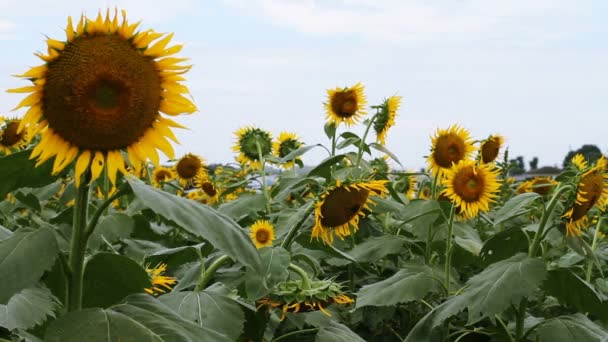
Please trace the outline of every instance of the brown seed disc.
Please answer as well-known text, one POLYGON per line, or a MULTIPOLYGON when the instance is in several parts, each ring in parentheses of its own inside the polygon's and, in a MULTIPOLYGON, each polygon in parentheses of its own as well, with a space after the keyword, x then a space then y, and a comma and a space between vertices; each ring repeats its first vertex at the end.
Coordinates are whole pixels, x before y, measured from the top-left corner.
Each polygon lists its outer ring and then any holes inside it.
POLYGON ((355 114, 357 110, 357 96, 356 91, 351 89, 351 90, 339 92, 336 92, 331 100, 331 107, 333 112, 337 115, 343 118, 349 118, 355 114))
POLYGON ((450 168, 454 162, 455 163, 463 159, 466 151, 465 147, 465 143, 463 139, 457 135, 452 133, 444 135, 437 138, 436 145, 434 149, 433 156, 435 163, 444 168, 450 168))
POLYGON ((462 168, 454 177, 453 182, 453 189, 456 194, 466 202, 476 202, 481 197, 484 192, 485 186, 485 180, 480 169, 475 170, 473 167, 462 168))
POLYGON ((19 125, 19 121, 10 121, 6 126, 6 127, 2 133, 0 140, 0 144, 6 147, 10 147, 13 146, 23 139, 24 130, 23 132, 17 134, 17 130, 19 125))
POLYGON ((369 190, 361 189, 359 190, 352 188, 348 190, 344 187, 339 187, 334 189, 325 197, 324 202, 321 207, 321 212, 322 216, 321 222, 324 227, 337 227, 347 223, 359 213, 366 202, 369 194, 369 190))

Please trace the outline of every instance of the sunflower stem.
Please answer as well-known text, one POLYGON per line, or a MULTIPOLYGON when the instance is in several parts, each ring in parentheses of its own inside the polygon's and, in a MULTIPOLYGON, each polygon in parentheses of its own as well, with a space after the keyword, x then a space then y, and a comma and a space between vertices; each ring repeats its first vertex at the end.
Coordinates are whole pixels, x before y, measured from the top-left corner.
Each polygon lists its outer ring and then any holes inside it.
POLYGON ((265 160, 259 141, 256 140, 256 145, 258 153, 259 160, 261 165, 262 187, 263 194, 265 198, 266 210, 269 215, 271 211, 270 206, 270 199, 267 187, 267 184, 265 168, 265 160))
MULTIPOLYGON (((599 216, 598 221, 595 229, 594 236, 592 242, 591 249, 592 253, 594 253, 597 246, 597 243, 601 226, 603 218, 599 216)), ((586 270, 585 279, 588 282, 590 282, 592 273, 593 266, 593 256, 591 256, 592 258, 590 258, 587 262, 587 266, 586 270)))
MULTIPOLYGON (((195 288, 195 291, 201 291, 205 289, 207 284, 212 278, 217 270, 223 265, 233 260, 227 255, 223 255, 217 259, 203 272, 202 271, 198 282, 195 288)), ((203 264, 202 268, 205 266, 203 264)))
POLYGON ((448 222, 448 229, 446 242, 445 257, 445 286, 449 293, 451 263, 452 245, 453 224, 455 213, 455 206, 453 203, 451 206, 450 214, 448 222))
POLYGON ((308 208, 306 208, 305 213, 300 221, 298 222, 291 228, 286 237, 281 244, 281 245, 284 249, 289 250, 290 246, 294 239, 299 229, 306 220, 314 208, 313 202, 309 203, 308 208))
POLYGON ((299 275, 302 281, 302 290, 306 290, 310 289, 310 282, 309 277, 307 272, 298 266, 292 263, 290 263, 288 267, 288 269, 293 271, 299 275))
POLYGON ((523 297, 520 302, 520 304, 516 312, 516 318, 515 337, 515 341, 520 342, 520 341, 524 341, 524 329, 525 317, 527 306, 527 298, 523 297))
POLYGON ((435 172, 437 173, 435 174, 431 189, 431 199, 436 199, 437 191, 438 180, 439 176, 439 172, 435 172))
POLYGON ((357 155, 355 164, 355 168, 358 168, 360 164, 362 158, 363 152, 363 147, 367 138, 370 129, 378 115, 378 112, 375 113, 369 121, 369 122, 366 127, 366 129, 362 138, 361 139, 358 147, 359 147, 357 155))
POLYGON ((543 214, 540 221, 538 229, 535 234, 533 241, 529 249, 529 257, 535 257, 538 248, 541 242, 543 235, 544 230, 549 218, 552 214, 558 202, 560 197, 563 192, 570 189, 570 186, 558 186, 555 191, 547 207, 543 210, 543 214))
POLYGON ((84 239, 83 243, 86 245, 90 236, 93 232, 101 216, 114 200, 115 200, 126 194, 129 190, 127 183, 123 183, 115 193, 104 201, 97 209, 94 213, 91 219, 87 225, 84 231, 84 239))
POLYGON ((68 302, 68 312, 80 310, 82 306, 83 271, 86 246, 86 237, 85 230, 87 222, 87 213, 89 189, 89 176, 88 171, 85 180, 78 189, 77 196, 74 208, 73 224, 71 242, 71 250, 68 262, 70 268, 70 272, 68 302))

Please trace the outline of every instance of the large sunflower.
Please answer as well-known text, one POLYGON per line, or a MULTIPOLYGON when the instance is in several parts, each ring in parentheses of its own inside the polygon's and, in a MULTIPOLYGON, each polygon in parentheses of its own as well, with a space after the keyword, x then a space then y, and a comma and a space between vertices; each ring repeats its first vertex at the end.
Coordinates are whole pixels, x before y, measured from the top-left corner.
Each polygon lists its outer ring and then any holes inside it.
POLYGON ((317 238, 321 237, 325 244, 332 244, 335 234, 341 239, 358 230, 358 226, 359 218, 365 216, 364 209, 369 209, 369 205, 374 203, 368 196, 375 195, 381 196, 389 192, 385 186, 386 180, 373 180, 366 182, 355 182, 351 184, 342 184, 338 181, 336 185, 322 194, 316 204, 315 215, 315 224, 312 230, 312 238, 317 238))
POLYGON ((233 151, 239 153, 236 158, 237 162, 243 165, 249 164, 252 169, 261 169, 260 154, 264 157, 272 152, 272 135, 268 132, 259 128, 253 127, 245 127, 240 129, 236 132, 237 140, 233 147, 233 151), (260 148, 258 152, 258 144, 260 148))
POLYGON ((467 218, 473 218, 481 211, 489 211, 490 203, 494 202, 500 187, 500 183, 498 179, 498 171, 493 169, 488 164, 476 165, 474 161, 468 160, 462 160, 452 168, 446 171, 446 177, 441 181, 445 187, 443 194, 460 209, 462 215, 467 218))
POLYGON ((482 163, 490 163, 496 160, 498 156, 500 149, 504 143, 504 138, 499 135, 490 135, 486 140, 482 141, 480 148, 480 158, 482 163))
POLYGON ((358 122, 359 119, 366 114, 365 106, 367 103, 364 93, 364 86, 360 83, 356 83, 354 86, 341 88, 327 89, 328 101, 325 105, 326 109, 326 117, 328 121, 337 125, 343 122, 348 126, 352 125, 358 122))
POLYGON ((588 222, 587 213, 596 205, 600 208, 604 208, 608 203, 608 174, 606 171, 606 160, 603 155, 593 167, 589 168, 583 156, 579 154, 572 159, 572 164, 580 171, 584 171, 577 186, 576 197, 572 204, 563 216, 566 220, 566 227, 567 235, 573 235, 577 236, 581 234, 583 228, 587 226, 588 222))
POLYGON ((251 227, 250 236, 256 247, 256 248, 271 247, 275 238, 275 233, 274 226, 267 220, 257 220, 251 227))
POLYGON ((29 131, 28 127, 24 127, 20 130, 18 129, 20 125, 21 120, 17 119, 7 119, 3 117, 0 117, 0 153, 7 155, 11 154, 15 149, 22 149, 28 144, 30 137, 29 131))
POLYGON ((18 93, 31 93, 14 108, 30 107, 20 123, 19 129, 31 124, 36 133, 41 132, 40 142, 32 152, 31 158, 37 158, 37 166, 55 156, 52 173, 58 173, 75 160, 75 183, 80 184, 82 174, 90 168, 92 181, 101 174, 105 164, 111 182, 115 183, 117 171, 126 172, 121 151, 126 149, 131 165, 138 167, 149 158, 157 166, 159 161, 158 150, 173 159, 174 150, 168 140, 177 141, 170 127, 184 127, 159 114, 173 115, 196 112, 196 106, 185 96, 189 91, 181 82, 191 66, 179 64, 187 59, 171 57, 182 49, 181 45, 168 46, 173 34, 156 33, 152 30, 138 31, 139 23, 129 24, 124 10, 120 21, 116 12, 111 17, 108 10, 104 19, 100 11, 95 20, 82 16, 75 26, 68 16, 65 41, 47 39, 48 55, 37 54, 45 63, 17 76, 33 81, 33 85, 8 91, 18 93))
MULTIPOLYGON (((283 158, 288 155, 292 152, 298 149, 303 146, 303 144, 294 133, 281 132, 277 140, 273 144, 274 155, 279 158, 283 158)), ((288 161, 281 165, 283 168, 288 169, 293 167, 296 161, 302 161, 298 156, 294 159, 288 161)))
POLYGON ((373 126, 377 136, 377 140, 380 144, 385 145, 386 137, 388 131, 395 123, 395 119, 397 115, 397 111, 400 107, 402 96, 391 96, 383 102, 384 103, 380 106, 380 110, 376 118, 373 126))
POLYGON ((471 156, 475 149, 473 145, 469 132, 465 129, 457 125, 453 125, 447 129, 438 129, 432 139, 431 153, 427 158, 428 164, 434 175, 438 174, 442 175, 455 164, 462 160, 466 159, 471 156))
POLYGON ((188 153, 181 158, 180 158, 174 166, 174 171, 181 184, 185 186, 190 183, 194 182, 195 178, 201 174, 206 174, 206 165, 203 159, 199 156, 191 153, 188 153))

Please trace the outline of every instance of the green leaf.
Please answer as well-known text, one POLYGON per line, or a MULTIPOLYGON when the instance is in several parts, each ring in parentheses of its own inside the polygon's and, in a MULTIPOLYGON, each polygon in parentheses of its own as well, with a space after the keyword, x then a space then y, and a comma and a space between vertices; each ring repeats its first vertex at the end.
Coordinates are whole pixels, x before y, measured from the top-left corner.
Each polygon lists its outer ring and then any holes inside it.
POLYGON ((411 200, 408 204, 404 206, 404 210, 400 212, 397 216, 397 218, 405 222, 410 222, 427 215, 432 215, 435 217, 440 215, 440 207, 438 202, 433 200, 411 200))
POLYGON ((0 241, 9 238, 11 235, 12 237, 13 232, 4 227, 0 225, 0 241))
POLYGON ((445 320, 465 309, 467 304, 468 299, 465 296, 459 295, 448 300, 432 310, 420 320, 416 324, 414 327, 409 333, 404 342, 430 342, 441 341, 441 332, 438 328, 442 326, 445 320))
POLYGON ((2 274, 2 281, 0 281, 0 304, 6 304, 11 296, 23 289, 31 286, 38 282, 44 271, 49 270, 53 265, 59 250, 53 231, 47 228, 41 228, 35 231, 21 230, 16 231, 12 236, 7 239, 0 241, 0 274, 2 274))
POLYGON ((199 253, 202 257, 209 255, 213 248, 208 243, 200 243, 200 244, 189 246, 185 246, 160 250, 149 255, 145 258, 146 264, 155 265, 162 263, 166 264, 168 269, 175 269, 186 263, 193 262, 200 260, 199 253))
POLYGON ((111 243, 115 242, 123 238, 129 237, 133 231, 135 223, 132 217, 122 213, 114 213, 101 218, 91 236, 88 242, 88 247, 92 249, 99 249, 100 246, 105 244, 104 239, 111 243))
POLYGON ((260 257, 251 240, 239 225, 226 215, 217 211, 212 208, 181 197, 175 196, 151 187, 132 177, 126 177, 134 193, 147 207, 180 225, 184 229, 193 234, 202 237, 210 242, 215 247, 242 264, 260 273, 264 272, 260 257))
POLYGON ((83 308, 96 307, 106 308, 121 301, 130 294, 144 292, 144 288, 151 288, 150 280, 145 270, 136 262, 125 256, 108 253, 97 253, 86 264, 83 283, 83 308))
POLYGON ((55 321, 47 328, 44 340, 48 342, 79 342, 83 341, 140 342, 146 341, 161 342, 196 342, 201 341, 228 342, 232 340, 226 336, 204 327, 199 326, 182 318, 168 307, 151 296, 143 294, 136 294, 128 297, 124 303, 113 306, 107 309, 94 308, 71 312, 55 321))
POLYGON ((287 268, 291 260, 289 252, 280 246, 278 247, 268 247, 260 249, 260 254, 262 261, 264 272, 256 272, 252 270, 248 270, 245 279, 245 284, 247 291, 248 297, 257 299, 266 294, 278 283, 286 280, 289 274, 287 268))
POLYGON ((364 286, 361 289, 357 294, 356 308, 367 306, 388 306, 420 299, 425 297, 430 292, 437 292, 442 289, 437 279, 438 275, 430 266, 415 264, 408 264, 391 277, 376 283, 364 286))
POLYGON ((580 312, 589 312, 603 320, 608 320, 608 305, 602 295, 597 292, 592 285, 588 283, 569 270, 561 268, 549 272, 546 280, 543 285, 544 288, 548 294, 557 298, 562 303, 568 304, 576 308, 580 312))
POLYGON ((506 259, 518 253, 527 252, 528 248, 528 240, 521 228, 517 227, 511 228, 499 232, 488 239, 483 246, 480 253, 483 261, 487 265, 506 259))
POLYGON ((375 142, 373 142, 369 144, 369 146, 379 151, 384 153, 390 157, 390 158, 396 162, 402 167, 403 167, 398 158, 389 150, 383 145, 375 142))
POLYGON ((528 193, 524 193, 511 198, 497 211, 494 222, 494 226, 495 226, 512 218, 520 215, 528 211, 526 208, 539 198, 542 198, 542 196, 533 192, 528 193))
POLYGON ((311 170, 308 174, 307 177, 319 176, 328 179, 330 176, 330 167, 342 161, 346 156, 345 154, 341 154, 332 156, 325 159, 318 165, 311 170))
POLYGON ((254 194, 247 194, 240 196, 238 200, 222 204, 218 209, 218 211, 238 221, 259 211, 264 210, 266 201, 264 195, 260 193, 254 194))
POLYGON ((327 137, 331 139, 335 135, 337 127, 337 125, 331 122, 329 122, 324 125, 324 131, 327 137))
POLYGON ((312 149, 316 147, 320 147, 323 145, 319 144, 315 144, 317 145, 310 145, 301 147, 291 152, 282 158, 280 160, 281 165, 282 164, 301 156, 306 153, 312 149))
MULTIPOLYGON (((403 246, 407 242, 402 236, 383 235, 382 236, 369 238, 362 243, 355 246, 352 250, 348 251, 348 255, 360 263, 370 263, 378 261, 388 255, 402 253, 404 250, 403 246)), ((331 263, 335 265, 347 264, 348 262, 340 260, 337 260, 331 263)))
POLYGON ((479 255, 482 249, 483 244, 481 240, 477 231, 472 227, 464 223, 454 222, 453 226, 453 230, 455 238, 454 240, 456 244, 474 255, 479 255))
POLYGON ((60 176, 68 171, 71 168, 66 168, 63 172, 52 177, 51 173, 53 164, 53 159, 50 160, 35 168, 36 161, 28 159, 32 150, 25 150, 6 156, 0 158, 0 178, 3 180, 0 183, 0 198, 5 198, 6 194, 20 188, 29 187, 34 188, 44 186, 53 182, 60 176))
POLYGON ((4 327, 9 330, 20 329, 29 329, 44 322, 48 316, 55 317, 54 311, 59 308, 59 302, 46 287, 34 287, 24 289, 11 297, 7 305, 0 305, 0 326, 4 327))
POLYGON ((302 246, 308 249, 322 251, 334 257, 335 257, 347 260, 356 264, 359 262, 348 254, 338 249, 332 245, 328 245, 317 239, 311 239, 309 235, 301 234, 296 238, 296 242, 302 246))
POLYGON ((331 321, 328 325, 321 327, 317 334, 315 341, 318 342, 366 342, 361 337, 356 334, 345 325, 331 321))
POLYGON ((346 139, 344 139, 337 144, 336 147, 339 150, 347 147, 354 144, 358 143, 361 140, 357 137, 350 137, 346 139))
POLYGON ((205 290, 200 292, 175 292, 159 297, 159 301, 171 308, 182 317, 196 324, 201 327, 206 327, 217 332, 225 335, 235 342, 241 333, 245 321, 244 314, 240 306, 237 302, 223 294, 213 291, 205 290))
POLYGON ((23 204, 36 212, 40 212, 41 211, 41 207, 39 199, 33 194, 31 193, 24 193, 20 191, 18 191, 14 193, 15 198, 21 202, 23 204))
POLYGON ((582 314, 576 314, 569 316, 561 316, 547 320, 539 325, 531 335, 534 341, 543 342, 599 342, 608 340, 608 332, 603 328, 595 324, 582 314))

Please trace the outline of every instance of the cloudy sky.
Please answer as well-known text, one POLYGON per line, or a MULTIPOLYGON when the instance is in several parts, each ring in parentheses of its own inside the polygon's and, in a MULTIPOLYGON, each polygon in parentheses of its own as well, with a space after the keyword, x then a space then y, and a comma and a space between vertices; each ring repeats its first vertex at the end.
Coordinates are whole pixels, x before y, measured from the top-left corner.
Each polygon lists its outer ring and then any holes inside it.
MULTIPOLYGON (((83 12, 91 16, 108 7, 126 8, 132 21, 143 20, 142 28, 175 33, 175 40, 186 45, 180 56, 190 57, 194 66, 187 76, 190 89, 200 112, 178 119, 191 130, 177 132, 182 144, 177 149, 178 154, 195 151, 211 162, 233 162, 234 131, 245 125, 255 125, 270 131, 276 136, 283 130, 297 132, 307 144, 328 143, 323 133, 325 89, 362 82, 370 104, 378 104, 386 97, 397 94, 405 99, 395 127, 388 134, 387 145, 408 168, 423 167, 433 131, 457 123, 462 124, 478 139, 496 132, 506 136, 511 156, 522 155, 528 160, 538 155, 541 165, 560 164, 567 152, 587 143, 597 144, 604 152, 608 149, 608 19, 608 2, 600 0, 457 0, 434 1, 412 0, 126 0, 121 1, 75 0, 0 0, 0 45, 2 49, 0 68, 0 90, 21 86, 23 82, 11 76, 39 64, 32 52, 45 50, 44 37, 62 37, 67 15, 78 16, 83 12)), ((0 92, 0 113, 18 117, 22 112, 9 113, 21 96, 0 92)), ((306 154, 304 162, 311 164, 324 159, 323 149, 306 154)))

